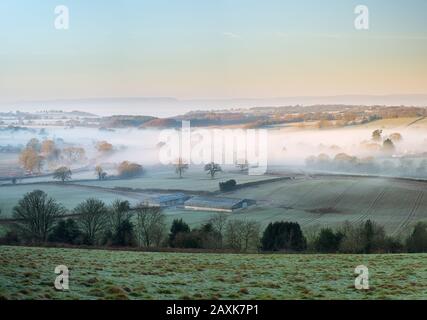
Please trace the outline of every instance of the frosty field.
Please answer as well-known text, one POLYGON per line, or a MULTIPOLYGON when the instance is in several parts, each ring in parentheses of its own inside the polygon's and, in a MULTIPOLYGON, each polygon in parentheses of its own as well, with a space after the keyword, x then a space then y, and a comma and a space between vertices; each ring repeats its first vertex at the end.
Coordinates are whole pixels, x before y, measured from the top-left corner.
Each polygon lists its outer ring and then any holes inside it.
POLYGON ((198 170, 193 170, 184 174, 184 176, 181 180, 174 172, 172 167, 170 170, 160 170, 153 172, 149 172, 144 176, 140 178, 130 179, 111 180, 101 181, 90 181, 78 183, 82 185, 93 186, 98 186, 107 188, 122 187, 126 188, 155 189, 175 189, 193 191, 208 191, 210 192, 219 190, 219 182, 223 182, 234 178, 239 183, 246 183, 259 181, 276 178, 273 176, 252 176, 248 175, 231 173, 230 172, 218 173, 213 180, 202 169, 198 170))
POLYGON ((0 185, 0 209, 2 212, 1 218, 8 218, 12 216, 13 207, 17 205, 18 201, 27 193, 37 189, 45 191, 49 196, 55 199, 62 204, 69 210, 73 209, 77 204, 89 198, 97 198, 109 204, 116 199, 121 199, 130 201, 132 203, 142 201, 143 198, 137 196, 129 197, 109 192, 97 190, 93 190, 82 187, 68 186, 63 186, 55 184, 38 184, 36 185, 21 185, 2 187, 0 185))
MULTIPOLYGON (((264 228, 268 223, 275 221, 297 221, 304 229, 315 226, 338 226, 346 221, 358 222, 370 219, 384 226, 387 232, 394 235, 401 233, 406 234, 416 221, 427 221, 427 204, 426 183, 407 180, 360 177, 318 176, 271 182, 256 186, 251 186, 231 192, 224 193, 216 196, 255 199, 258 205, 230 214, 229 219, 245 219, 259 221, 264 228)), ((134 205, 155 194, 146 191, 132 192, 113 190, 113 185, 120 183, 128 188, 155 188, 164 189, 167 194, 168 188, 177 187, 176 182, 180 183, 182 188, 188 188, 188 193, 199 191, 215 191, 218 187, 219 178, 212 181, 201 176, 191 175, 185 179, 169 178, 165 175, 158 178, 157 182, 153 184, 153 178, 147 178, 85 183, 79 182, 75 185, 47 184, 24 184, 13 186, 0 186, 0 207, 3 219, 11 216, 13 208, 24 194, 39 188, 63 204, 69 209, 73 209, 77 204, 90 197, 98 198, 110 204, 115 199, 129 200, 134 205), (204 182, 206 186, 202 190, 204 182)), ((173 208, 165 210, 168 222, 180 217, 193 227, 204 223, 212 216, 212 212, 194 211, 173 208)), ((228 173, 223 176, 235 177, 237 181, 254 181, 273 177, 268 176, 254 177, 228 173)))
POLYGON ((7 247, 1 246, 0 251, 0 298, 7 299, 427 299, 427 273, 425 266, 426 254, 406 255, 267 255, 164 253, 153 253, 42 248, 7 247), (55 266, 65 264, 70 270, 70 290, 65 292, 55 291, 53 284, 56 276, 54 272, 55 266), (354 289, 354 268, 359 265, 366 265, 369 269, 370 290, 364 291, 354 289))

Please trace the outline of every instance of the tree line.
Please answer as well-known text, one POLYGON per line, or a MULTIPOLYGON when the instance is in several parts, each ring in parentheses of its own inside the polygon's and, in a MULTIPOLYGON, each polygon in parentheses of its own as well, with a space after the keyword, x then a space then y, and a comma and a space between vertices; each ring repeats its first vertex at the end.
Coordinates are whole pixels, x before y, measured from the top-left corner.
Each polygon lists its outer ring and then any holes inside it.
POLYGON ((272 222, 263 230, 257 221, 232 217, 224 213, 213 214, 204 224, 192 229, 183 219, 175 219, 169 229, 161 207, 142 203, 132 208, 128 201, 115 200, 109 207, 103 201, 93 198, 88 199, 77 205, 70 214, 62 205, 41 190, 36 190, 25 195, 12 210, 15 222, 7 233, 0 240, 0 244, 40 244, 53 243, 68 245, 155 248, 223 250, 238 252, 276 252, 343 253, 365 254, 378 253, 427 252, 427 224, 418 222, 405 239, 388 236, 383 227, 370 220, 354 224, 347 222, 335 229, 325 228, 305 234, 297 222, 272 222))

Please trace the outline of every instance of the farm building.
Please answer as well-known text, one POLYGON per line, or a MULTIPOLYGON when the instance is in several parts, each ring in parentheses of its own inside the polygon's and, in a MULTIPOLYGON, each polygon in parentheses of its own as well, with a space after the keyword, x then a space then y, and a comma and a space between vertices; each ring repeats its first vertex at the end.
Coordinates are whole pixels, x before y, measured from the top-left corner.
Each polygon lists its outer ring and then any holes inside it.
POLYGON ((149 202, 152 205, 154 205, 162 207, 171 207, 181 205, 183 205, 190 197, 182 193, 177 193, 173 194, 170 194, 162 195, 155 197, 151 198, 149 202))
POLYGON ((206 211, 225 212, 232 212, 239 209, 243 209, 247 207, 256 203, 254 200, 242 199, 223 198, 215 197, 194 197, 186 201, 184 205, 186 209, 206 211))

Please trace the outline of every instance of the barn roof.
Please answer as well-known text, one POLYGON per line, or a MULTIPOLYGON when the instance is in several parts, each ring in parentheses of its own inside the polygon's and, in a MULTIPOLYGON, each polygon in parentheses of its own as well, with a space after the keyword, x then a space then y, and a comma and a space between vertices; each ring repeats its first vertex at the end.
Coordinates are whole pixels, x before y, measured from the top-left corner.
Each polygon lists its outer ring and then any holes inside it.
POLYGON ((174 193, 176 194, 159 195, 161 196, 153 197, 152 199, 154 202, 161 203, 165 202, 174 201, 185 199, 188 199, 189 197, 183 193, 174 193))
POLYGON ((217 197, 204 197, 198 196, 190 199, 185 202, 185 206, 198 207, 216 208, 223 209, 231 209, 235 206, 240 204, 244 199, 223 198, 217 197))

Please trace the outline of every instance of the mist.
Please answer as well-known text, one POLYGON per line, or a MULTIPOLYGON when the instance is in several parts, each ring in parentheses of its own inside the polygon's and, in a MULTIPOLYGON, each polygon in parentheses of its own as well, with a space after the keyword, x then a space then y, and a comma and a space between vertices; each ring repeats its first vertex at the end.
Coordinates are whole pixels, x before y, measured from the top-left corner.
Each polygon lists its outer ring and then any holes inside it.
MULTIPOLYGON (((346 128, 323 130, 302 130, 295 128, 285 128, 281 129, 267 129, 268 138, 267 159, 269 168, 278 167, 288 167, 297 170, 333 171, 363 173, 385 173, 397 176, 407 175, 422 174, 418 169, 421 162, 420 155, 427 151, 427 131, 407 128, 387 130, 383 130, 381 141, 372 141, 372 129, 358 129, 346 128), (396 132, 400 133, 402 140, 394 143, 394 150, 385 152, 383 148, 383 141, 396 132), (319 162, 319 154, 322 161, 319 162), (386 169, 381 168, 386 165, 386 169), (335 159, 338 155, 339 160, 335 159)), ((162 130, 146 129, 127 129, 101 130, 94 128, 74 128, 54 127, 40 128, 34 127, 25 129, 15 130, 4 128, 0 130, 0 146, 10 145, 24 147, 31 138, 36 138, 41 141, 48 139, 85 148, 88 157, 97 161, 107 163, 118 163, 125 160, 139 163, 145 166, 160 165, 159 152, 165 142, 160 139, 162 130), (96 144, 101 141, 106 141, 113 145, 114 150, 110 154, 101 156, 97 153, 96 144)), ((198 143, 192 140, 193 149, 198 143)), ((223 155, 233 157, 237 161, 236 155, 223 155)), ((233 139, 229 137, 226 133, 225 140, 233 139)), ((228 162, 229 167, 234 166, 228 162)))

